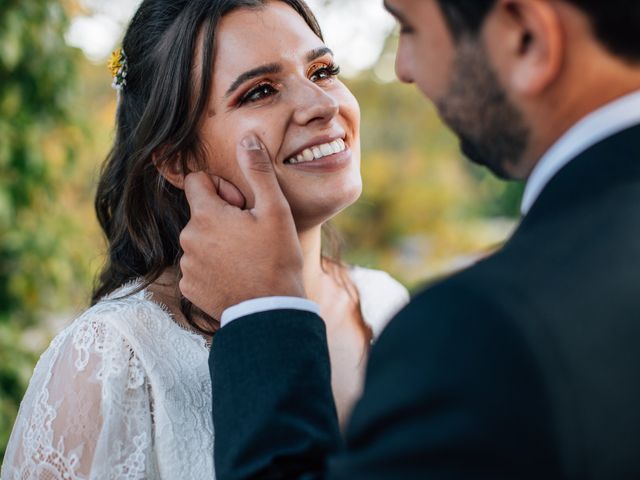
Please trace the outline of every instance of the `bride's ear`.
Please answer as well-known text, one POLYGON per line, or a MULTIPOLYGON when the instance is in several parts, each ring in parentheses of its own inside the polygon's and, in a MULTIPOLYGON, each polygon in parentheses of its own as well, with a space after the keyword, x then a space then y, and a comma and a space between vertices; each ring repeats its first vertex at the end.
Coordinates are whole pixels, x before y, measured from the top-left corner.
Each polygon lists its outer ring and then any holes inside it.
POLYGON ((180 190, 184 190, 184 180, 189 171, 190 166, 180 153, 167 157, 166 147, 163 147, 152 154, 152 160, 154 165, 162 177, 172 185, 180 190))

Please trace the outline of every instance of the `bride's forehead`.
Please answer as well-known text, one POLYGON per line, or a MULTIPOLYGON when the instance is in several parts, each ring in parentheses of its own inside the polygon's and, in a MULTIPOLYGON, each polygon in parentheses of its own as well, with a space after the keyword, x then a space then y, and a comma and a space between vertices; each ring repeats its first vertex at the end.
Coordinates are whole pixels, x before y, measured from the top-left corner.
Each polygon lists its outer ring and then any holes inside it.
POLYGON ((252 52, 258 52, 265 49, 292 49, 305 48, 305 43, 321 41, 299 13, 284 2, 268 2, 264 7, 256 8, 243 8, 233 11, 222 18, 218 26, 216 34, 216 50, 233 52, 246 55, 252 52))
POLYGON ((249 14, 248 18, 252 19, 252 23, 244 23, 241 16, 231 17, 232 21, 222 26, 216 37, 216 42, 214 60, 214 76, 217 81, 223 81, 227 77, 234 77, 250 69, 269 64, 277 64, 286 69, 287 65, 298 65, 306 62, 310 52, 318 50, 325 46, 321 39, 311 30, 302 17, 286 5, 285 14, 294 19, 296 24, 292 22, 281 26, 267 24, 264 19, 256 21, 251 14, 262 10, 243 12, 249 14))

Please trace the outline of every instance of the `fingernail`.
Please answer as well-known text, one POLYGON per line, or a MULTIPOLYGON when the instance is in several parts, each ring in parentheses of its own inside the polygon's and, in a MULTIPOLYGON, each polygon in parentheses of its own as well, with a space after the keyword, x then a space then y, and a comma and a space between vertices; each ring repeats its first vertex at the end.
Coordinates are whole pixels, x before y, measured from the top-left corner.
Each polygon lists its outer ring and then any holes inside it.
POLYGON ((260 141, 255 134, 250 134, 243 138, 242 142, 241 140, 241 145, 247 150, 262 150, 262 145, 260 141))

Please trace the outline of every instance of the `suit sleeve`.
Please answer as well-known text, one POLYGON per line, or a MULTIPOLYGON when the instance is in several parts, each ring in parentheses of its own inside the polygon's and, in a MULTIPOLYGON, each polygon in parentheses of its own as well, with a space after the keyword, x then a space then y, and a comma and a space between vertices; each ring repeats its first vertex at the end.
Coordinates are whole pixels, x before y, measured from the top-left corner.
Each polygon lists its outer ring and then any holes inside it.
POLYGON ((330 365, 324 322, 315 314, 296 310, 275 310, 243 317, 221 329, 216 335, 212 347, 210 359, 213 394, 213 416, 215 431, 214 459, 217 479, 320 478, 325 470, 328 457, 343 448, 331 386, 330 365))
POLYGON ((546 395, 531 351, 506 312, 486 299, 461 289, 443 286, 421 294, 390 323, 371 352, 364 392, 352 415, 344 446, 341 442, 330 385, 329 363, 323 324, 317 317, 290 312, 277 312, 245 318, 218 333, 212 353, 216 439, 215 457, 218 479, 277 478, 380 479, 388 480, 422 478, 452 480, 556 478, 558 469, 546 395))

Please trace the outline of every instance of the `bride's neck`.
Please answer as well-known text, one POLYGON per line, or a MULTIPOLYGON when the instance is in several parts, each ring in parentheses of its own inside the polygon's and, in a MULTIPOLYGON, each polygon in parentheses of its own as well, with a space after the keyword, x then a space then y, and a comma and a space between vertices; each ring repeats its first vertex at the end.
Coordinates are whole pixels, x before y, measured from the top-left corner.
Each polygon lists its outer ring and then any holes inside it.
POLYGON ((303 267, 303 278, 306 292, 309 299, 314 301, 319 302, 324 282, 326 281, 327 273, 323 266, 321 254, 321 225, 306 231, 299 231, 298 235, 303 255, 304 266, 303 267))

